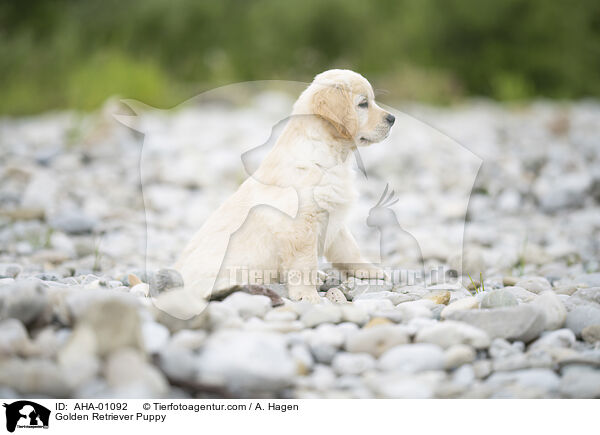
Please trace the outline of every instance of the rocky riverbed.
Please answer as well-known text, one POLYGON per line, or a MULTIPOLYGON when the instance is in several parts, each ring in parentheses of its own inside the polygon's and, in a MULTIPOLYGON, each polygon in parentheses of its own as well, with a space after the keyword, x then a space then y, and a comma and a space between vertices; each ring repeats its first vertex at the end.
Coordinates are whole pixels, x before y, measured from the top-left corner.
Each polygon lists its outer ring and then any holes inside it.
POLYGON ((598 102, 561 103, 540 102, 511 107, 475 101, 451 108, 404 106, 390 139, 360 152, 367 176, 356 175, 361 197, 351 226, 361 246, 389 268, 410 269, 421 265, 407 245, 417 240, 426 269, 458 270, 460 276, 415 283, 350 280, 340 283, 325 281, 320 305, 289 301, 284 288, 243 289, 213 302, 196 318, 180 321, 155 308, 148 294, 177 286, 177 276, 168 269, 192 233, 249 173, 239 156, 267 142, 273 126, 288 113, 293 99, 285 94, 260 91, 240 103, 209 99, 176 110, 139 115, 135 132, 114 120, 115 101, 94 114, 60 113, 0 120, 0 397, 84 397, 477 398, 596 398, 600 396, 600 109, 598 102), (364 223, 387 183, 396 191, 395 218, 373 227, 364 223))

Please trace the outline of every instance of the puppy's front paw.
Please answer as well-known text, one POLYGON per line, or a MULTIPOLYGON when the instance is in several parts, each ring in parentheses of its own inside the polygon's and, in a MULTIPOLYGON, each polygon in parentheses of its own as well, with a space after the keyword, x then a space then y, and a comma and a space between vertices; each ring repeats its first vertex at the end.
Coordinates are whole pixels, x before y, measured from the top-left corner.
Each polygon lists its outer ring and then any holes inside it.
POLYGON ((289 295, 290 299, 297 301, 304 301, 312 303, 317 303, 321 302, 321 298, 318 294, 315 288, 311 287, 304 286, 302 287, 290 287, 289 291, 289 295))

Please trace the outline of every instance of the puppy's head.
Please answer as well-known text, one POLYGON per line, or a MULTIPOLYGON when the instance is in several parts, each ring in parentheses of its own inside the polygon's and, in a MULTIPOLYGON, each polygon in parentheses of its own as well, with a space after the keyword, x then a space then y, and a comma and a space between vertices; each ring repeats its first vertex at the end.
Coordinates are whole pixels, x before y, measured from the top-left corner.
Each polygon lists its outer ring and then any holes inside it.
POLYGON ((326 120, 333 128, 336 135, 343 139, 350 140, 354 145, 363 146, 380 141, 386 138, 395 120, 394 116, 381 108, 376 104, 372 88, 368 81, 359 74, 349 70, 329 70, 316 76, 313 82, 301 96, 296 104, 294 109, 294 113, 314 114, 326 120))

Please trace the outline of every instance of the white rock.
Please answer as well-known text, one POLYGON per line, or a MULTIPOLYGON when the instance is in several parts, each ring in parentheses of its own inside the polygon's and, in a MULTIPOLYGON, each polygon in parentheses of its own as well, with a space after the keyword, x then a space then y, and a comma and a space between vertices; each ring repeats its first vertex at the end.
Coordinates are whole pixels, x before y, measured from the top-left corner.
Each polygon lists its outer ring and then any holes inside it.
POLYGON ((185 329, 178 331, 173 335, 171 339, 170 344, 176 347, 180 347, 185 348, 191 350, 196 350, 200 348, 206 340, 207 336, 206 331, 202 330, 188 330, 185 329))
POLYGON ((515 286, 507 286, 509 287, 504 287, 504 291, 510 293, 520 302, 530 302, 534 300, 537 296, 537 294, 527 290, 521 287, 515 286))
POLYGON ((149 285, 145 283, 139 283, 134 286, 129 290, 131 294, 135 295, 139 297, 148 297, 150 293, 149 285))
POLYGON ((530 350, 553 348, 572 348, 576 341, 575 334, 569 329, 566 328, 553 331, 544 332, 538 339, 529 346, 530 350))
POLYGON ((301 387, 308 388, 318 391, 326 391, 331 389, 335 384, 336 376, 333 370, 328 366, 320 364, 317 364, 310 375, 301 378, 296 381, 296 384, 301 387))
POLYGON ((575 334, 579 336, 584 328, 593 325, 600 324, 600 309, 593 306, 581 305, 583 306, 578 306, 573 309, 567 314, 566 327, 572 330, 575 334))
POLYGON ((407 302, 399 304, 396 308, 398 312, 402 314, 403 319, 407 321, 418 317, 431 318, 432 316, 431 308, 436 305, 432 301, 423 299, 417 301, 407 302))
POLYGON ((307 330, 306 339, 315 358, 319 362, 329 364, 339 350, 343 343, 346 336, 343 330, 334 325, 327 323, 320 325, 313 330, 307 330))
POLYGON ((408 344, 396 346, 385 352, 379 359, 378 366, 381 370, 414 373, 429 370, 440 370, 444 368, 444 353, 441 347, 433 344, 425 343, 418 343, 416 344, 408 344))
POLYGON ((419 331, 415 338, 415 342, 430 343, 436 344, 441 347, 446 348, 458 344, 466 344, 477 349, 487 348, 490 344, 490 339, 486 332, 480 329, 465 323, 448 320, 424 328, 419 331))
POLYGON ((546 318, 545 330, 553 330, 561 328, 565 323, 567 315, 567 311, 564 304, 556 294, 552 291, 546 291, 539 294, 539 296, 531 303, 536 305, 542 309, 546 318))
POLYGON ((511 343, 506 340, 502 338, 494 338, 490 346, 488 351, 491 357, 495 359, 500 358, 505 358, 517 354, 523 353, 524 347, 523 342, 517 342, 511 343))
POLYGON ((8 319, 0 322, 0 355, 5 356, 12 355, 26 351, 30 344, 29 338, 26 329, 20 321, 16 319, 8 319))
POLYGON ((339 306, 331 304, 328 305, 324 304, 314 305, 314 306, 303 314, 300 319, 307 327, 313 327, 322 323, 339 323, 342 319, 341 310, 339 306))
POLYGON ((299 344, 292 345, 290 349, 290 355, 294 360, 297 366, 297 371, 299 374, 303 374, 309 371, 314 365, 314 359, 310 351, 306 345, 298 343, 299 344))
POLYGON ((22 394, 39 396, 60 397, 68 397, 71 393, 68 380, 69 373, 50 360, 34 358, 27 359, 15 358, 9 358, 7 359, 0 359, 0 385, 11 388, 22 394))
POLYGON ((443 319, 447 318, 448 315, 455 311, 462 310, 475 309, 479 307, 479 299, 473 296, 468 296, 461 299, 455 301, 451 303, 442 310, 440 316, 443 319))
POLYGON ((560 384, 560 379, 553 370, 545 369, 528 369, 524 370, 520 370, 504 372, 497 372, 492 374, 485 382, 494 388, 498 388, 507 385, 515 384, 521 387, 535 389, 545 393, 557 391, 560 384))
POLYGON ((115 352, 108 357, 105 368, 107 384, 119 395, 124 394, 133 396, 139 398, 150 396, 159 398, 165 396, 168 390, 168 384, 162 373, 153 366, 146 362, 140 353, 130 348, 124 348, 115 352))
POLYGON ((183 382, 193 382, 197 375, 198 366, 197 357, 189 348, 169 344, 161 350, 158 356, 158 365, 168 378, 168 379, 183 382))
POLYGON ((230 305, 226 305, 222 302, 215 302, 217 301, 209 303, 206 309, 210 325, 212 329, 229 328, 237 328, 242 327, 243 321, 238 314, 236 309, 230 305))
POLYGON ((362 373, 375 367, 375 359, 370 354, 364 353, 356 353, 340 352, 333 358, 332 367, 339 375, 357 375, 362 373))
POLYGON ((293 321, 298 318, 298 314, 294 311, 290 309, 283 307, 278 307, 267 312, 264 317, 264 321, 293 321))
POLYGON ((600 398, 600 371, 596 368, 584 366, 575 365, 571 366, 568 366, 563 369, 563 375, 560 384, 560 394, 569 398, 600 398))
POLYGON ((452 380, 454 383, 464 387, 467 387, 473 384, 476 379, 475 371, 472 365, 468 364, 462 365, 452 373, 452 380))
POLYGON ((409 343, 410 339, 407 328, 401 325, 380 325, 362 329, 347 338, 345 344, 345 349, 350 352, 363 353, 368 353, 376 357, 397 345, 409 343))
POLYGON ((269 391, 278 390, 290 384, 296 371, 296 365, 294 360, 288 352, 285 339, 281 335, 272 333, 233 331, 235 330, 225 330, 216 332, 209 337, 199 358, 199 381, 212 385, 225 386, 239 395, 245 393, 256 391, 269 391))
POLYGON ((339 304, 343 304, 347 303, 347 300, 345 296, 340 289, 333 287, 335 288, 330 288, 326 293, 326 298, 330 300, 332 303, 339 304))
POLYGON ((538 294, 552 289, 550 282, 546 278, 542 277, 529 277, 518 281, 515 285, 517 287, 525 288, 524 289, 533 293, 538 294))
POLYGON ((378 373, 372 376, 366 378, 366 382, 369 386, 380 397, 398 399, 424 399, 433 398, 437 387, 444 378, 444 373, 438 372, 434 372, 415 374, 410 374, 399 372, 391 372, 382 374, 378 373))
POLYGON ((360 299, 362 300, 353 301, 353 305, 360 308, 364 310, 368 313, 371 314, 377 311, 391 310, 395 309, 393 303, 388 299, 360 299))
POLYGON ((450 347, 445 351, 444 356, 445 363, 444 364, 446 369, 453 369, 472 362, 475 360, 476 354, 475 350, 473 347, 463 344, 457 344, 450 347))
POLYGON ((169 339, 170 334, 168 329, 162 324, 155 322, 144 322, 141 327, 142 341, 146 352, 151 353, 156 353, 166 345, 169 339))
POLYGON ((238 291, 233 293, 223 300, 223 304, 234 309, 235 311, 241 318, 246 319, 253 317, 257 317, 262 318, 271 308, 271 300, 267 296, 261 295, 253 295, 243 292, 238 291))
POLYGON ((348 304, 340 307, 341 308, 342 320, 346 322, 351 322, 359 325, 363 325, 369 321, 369 313, 364 309, 354 304, 348 304))

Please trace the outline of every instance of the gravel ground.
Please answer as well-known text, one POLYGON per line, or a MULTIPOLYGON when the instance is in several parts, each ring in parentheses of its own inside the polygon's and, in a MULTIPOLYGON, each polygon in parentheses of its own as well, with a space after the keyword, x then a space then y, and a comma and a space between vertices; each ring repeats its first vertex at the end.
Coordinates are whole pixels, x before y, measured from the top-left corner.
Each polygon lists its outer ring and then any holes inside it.
POLYGON ((248 168, 263 155, 273 126, 287 115, 293 100, 284 94, 260 90, 235 103, 209 95, 176 110, 120 119, 145 133, 146 137, 114 121, 115 101, 93 115, 62 113, 0 120, 0 397, 142 397, 531 398, 600 398, 600 104, 593 102, 563 103, 538 102, 512 108, 478 100, 448 109, 409 105, 399 113, 390 139, 360 151, 367 177, 357 172, 360 199, 350 225, 364 251, 387 267, 405 270, 419 268, 420 260, 409 247, 417 240, 426 269, 458 270, 459 279, 430 280, 425 283, 346 281, 340 284, 325 282, 320 305, 289 301, 284 288, 243 289, 211 303, 200 316, 184 322, 154 308, 148 290, 167 291, 176 285, 177 276, 168 269, 192 233, 247 175, 240 155, 248 168), (400 200, 375 227, 365 222, 388 183, 400 200))

